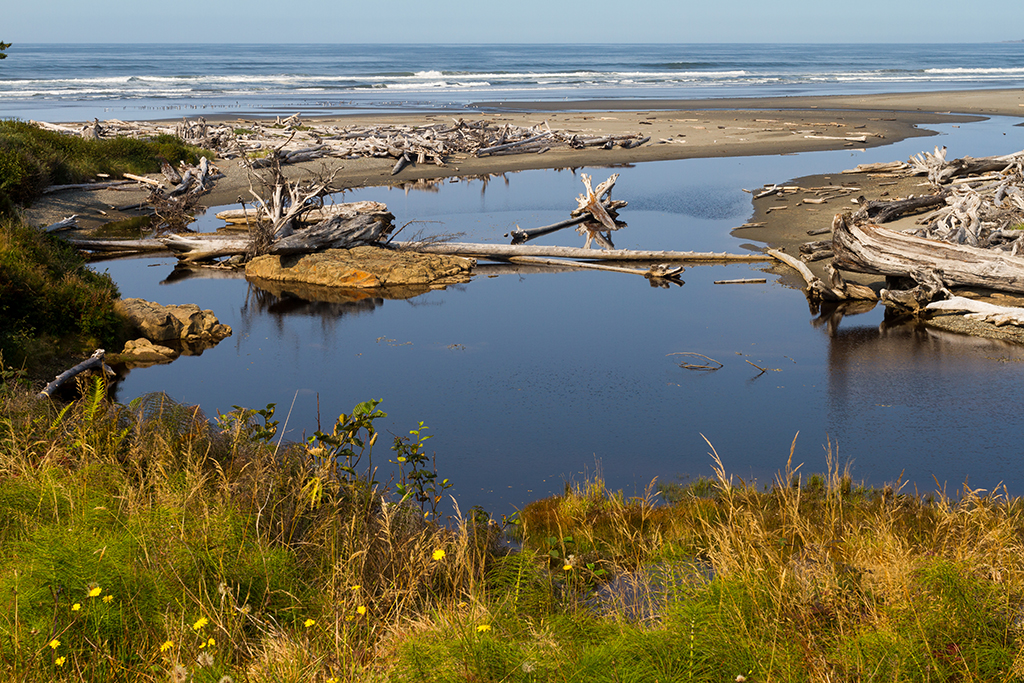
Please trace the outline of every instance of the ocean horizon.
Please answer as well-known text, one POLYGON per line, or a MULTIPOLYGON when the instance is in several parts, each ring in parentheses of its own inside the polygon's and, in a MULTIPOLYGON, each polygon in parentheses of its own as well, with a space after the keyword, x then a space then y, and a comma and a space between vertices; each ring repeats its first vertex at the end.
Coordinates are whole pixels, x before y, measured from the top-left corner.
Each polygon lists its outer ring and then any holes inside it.
POLYGON ((668 44, 580 45, 516 44, 497 45, 425 44, 14 44, 0 65, 0 116, 58 121, 118 118, 137 120, 207 114, 272 115, 305 110, 321 114, 417 112, 474 108, 474 102, 492 101, 664 100, 859 94, 1024 87, 1024 42, 967 44, 668 44))

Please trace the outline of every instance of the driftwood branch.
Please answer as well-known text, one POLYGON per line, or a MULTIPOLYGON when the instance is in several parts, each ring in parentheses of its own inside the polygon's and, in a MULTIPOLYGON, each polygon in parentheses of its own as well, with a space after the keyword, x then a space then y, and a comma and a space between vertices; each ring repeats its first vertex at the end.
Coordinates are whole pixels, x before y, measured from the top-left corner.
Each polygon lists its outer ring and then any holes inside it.
POLYGON ((104 363, 105 349, 97 349, 89 358, 57 376, 54 380, 49 383, 38 395, 39 398, 51 398, 56 391, 67 382, 80 374, 90 370, 99 370, 104 373, 111 376, 115 374, 113 370, 104 363))

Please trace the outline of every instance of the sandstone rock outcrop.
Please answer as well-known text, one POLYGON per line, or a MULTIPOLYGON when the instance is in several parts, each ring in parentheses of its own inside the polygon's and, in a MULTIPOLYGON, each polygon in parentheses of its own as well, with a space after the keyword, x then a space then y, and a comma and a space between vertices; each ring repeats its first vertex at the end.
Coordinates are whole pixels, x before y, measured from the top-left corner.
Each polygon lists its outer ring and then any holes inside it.
POLYGON ((302 255, 280 256, 272 255, 255 258, 246 265, 246 278, 285 282, 294 282, 352 289, 383 289, 400 286, 421 285, 432 287, 469 281, 475 260, 461 257, 402 251, 369 246, 347 248, 302 255))
POLYGON ((167 341, 194 342, 207 341, 217 342, 231 334, 231 328, 220 323, 211 310, 201 310, 196 304, 172 305, 165 306, 141 299, 130 298, 119 300, 115 305, 115 310, 140 334, 147 339, 158 342, 167 341))

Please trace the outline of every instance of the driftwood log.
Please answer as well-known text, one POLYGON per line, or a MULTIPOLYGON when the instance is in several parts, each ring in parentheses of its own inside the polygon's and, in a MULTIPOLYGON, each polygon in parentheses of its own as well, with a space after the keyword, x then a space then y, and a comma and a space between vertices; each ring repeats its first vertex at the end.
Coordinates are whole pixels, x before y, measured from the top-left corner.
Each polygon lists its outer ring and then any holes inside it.
POLYGON ((848 214, 839 214, 833 221, 834 266, 843 270, 891 276, 908 277, 916 270, 930 270, 938 273, 947 286, 973 286, 1024 294, 1024 258, 1000 251, 926 239, 873 225, 854 223, 848 214))
POLYGON ((109 376, 113 376, 116 373, 104 363, 105 353, 105 349, 97 349, 89 358, 60 374, 43 389, 38 395, 39 398, 51 398, 55 392, 72 379, 85 372, 92 370, 98 370, 109 376))
MULTIPOLYGON (((347 248, 364 244, 373 244, 386 237, 393 227, 392 216, 388 213, 367 213, 348 218, 339 215, 333 216, 322 222, 296 231, 289 235, 273 242, 265 253, 279 255, 312 252, 335 248, 347 248)), ((211 234, 176 234, 156 240, 171 251, 182 261, 191 262, 247 254, 250 244, 249 235, 211 234)))
POLYGON ((555 257, 592 260, 664 262, 698 262, 702 263, 763 262, 772 260, 772 257, 762 254, 738 254, 707 252, 677 251, 615 250, 596 250, 581 248, 533 245, 508 245, 465 243, 437 243, 393 242, 391 246, 427 253, 458 255, 494 260, 506 260, 510 257, 523 256, 555 257))

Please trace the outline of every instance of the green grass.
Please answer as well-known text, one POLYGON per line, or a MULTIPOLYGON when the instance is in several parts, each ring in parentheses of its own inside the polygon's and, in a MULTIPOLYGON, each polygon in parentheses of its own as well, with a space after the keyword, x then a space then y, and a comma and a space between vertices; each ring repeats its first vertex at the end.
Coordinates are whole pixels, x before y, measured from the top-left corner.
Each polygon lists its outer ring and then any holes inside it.
POLYGON ((126 172, 139 174, 159 171, 161 157, 173 163, 183 160, 196 164, 200 155, 211 153, 184 144, 179 138, 171 135, 160 135, 150 139, 134 139, 125 137, 97 140, 90 140, 38 128, 26 122, 0 119, 0 214, 13 212, 16 206, 29 205, 47 185, 88 182, 101 173, 116 176, 126 172))
MULTIPOLYGON (((273 408, 237 410, 210 423, 199 411, 154 393, 126 406, 108 402, 100 384, 68 407, 29 398, 10 369, 0 392, 0 680, 218 681, 226 674, 236 681, 736 681, 1019 681, 1024 670, 1024 501, 998 493, 910 496, 896 488, 866 489, 826 462, 826 473, 804 478, 786 466, 773 487, 737 484, 724 473, 675 490, 670 504, 653 491, 629 498, 593 479, 526 506, 516 518, 517 551, 502 550, 498 528, 481 509, 442 524, 424 507, 399 503, 394 483, 407 442, 385 456, 372 451, 382 414, 374 400, 340 416, 333 430, 297 444, 279 444, 273 408)), ((427 480, 405 469, 406 482, 427 480)))
POLYGON ((34 377, 52 376, 54 368, 66 369, 69 360, 121 341, 121 322, 113 312, 113 302, 120 296, 110 277, 90 270, 76 252, 58 239, 46 236, 23 224, 16 216, 17 207, 28 205, 50 184, 76 183, 94 179, 100 173, 117 176, 125 172, 142 173, 160 170, 160 159, 196 161, 199 155, 211 153, 186 145, 175 136, 161 135, 149 140, 122 138, 88 140, 42 129, 18 120, 0 120, 0 357, 13 364, 26 367, 34 377))
POLYGON ((114 312, 113 305, 119 295, 117 288, 108 275, 91 270, 73 248, 58 239, 42 233, 11 218, 0 218, 0 356, 12 365, 26 364, 37 376, 51 359, 61 354, 88 354, 97 347, 108 347, 120 339, 122 323, 114 312))

